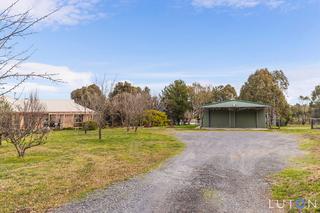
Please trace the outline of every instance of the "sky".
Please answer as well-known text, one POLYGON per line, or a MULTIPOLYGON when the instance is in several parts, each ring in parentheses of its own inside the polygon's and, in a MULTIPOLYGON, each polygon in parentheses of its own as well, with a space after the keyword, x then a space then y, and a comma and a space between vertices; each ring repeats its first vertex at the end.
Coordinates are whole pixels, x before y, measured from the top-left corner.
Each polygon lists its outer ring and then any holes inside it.
MULTIPOLYGON (((289 103, 296 103, 300 95, 309 95, 315 86, 320 84, 320 0, 163 0, 159 1, 147 0, 20 0, 15 9, 16 13, 32 8, 31 13, 36 19, 60 7, 59 11, 40 23, 33 29, 35 33, 20 41, 18 49, 32 46, 34 50, 32 57, 18 68, 24 71, 57 73, 65 83, 53 83, 45 81, 29 81, 17 90, 24 92, 37 90, 40 98, 53 99, 69 99, 71 90, 99 81, 103 78, 113 81, 129 81, 138 86, 148 86, 155 96, 169 83, 177 79, 182 79, 187 83, 198 82, 207 85, 231 84, 239 91, 248 76, 260 68, 267 68, 271 71, 282 69, 291 82, 287 96, 289 103)), ((0 0, 0 10, 6 8, 13 0, 0 0)))

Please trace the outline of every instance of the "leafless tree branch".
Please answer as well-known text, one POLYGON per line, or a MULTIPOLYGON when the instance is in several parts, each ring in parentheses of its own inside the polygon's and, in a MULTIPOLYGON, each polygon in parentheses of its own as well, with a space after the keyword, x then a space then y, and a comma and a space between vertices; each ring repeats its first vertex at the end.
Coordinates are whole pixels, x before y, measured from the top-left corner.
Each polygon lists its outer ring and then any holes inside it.
POLYGON ((2 85, 0 89, 0 97, 12 91, 29 79, 43 79, 48 80, 54 82, 62 82, 55 74, 43 73, 34 73, 36 72, 24 73, 19 71, 19 66, 24 62, 29 59, 32 54, 29 48, 22 51, 15 51, 16 44, 19 44, 19 39, 23 38, 33 33, 31 29, 34 25, 42 21, 47 18, 51 15, 60 9, 55 10, 48 14, 42 17, 38 18, 33 18, 31 14, 31 9, 21 13, 13 13, 14 9, 21 0, 17 0, 14 2, 0 13, 0 85, 2 85), (4 87, 3 85, 8 85, 10 83, 14 85, 10 87, 4 87))

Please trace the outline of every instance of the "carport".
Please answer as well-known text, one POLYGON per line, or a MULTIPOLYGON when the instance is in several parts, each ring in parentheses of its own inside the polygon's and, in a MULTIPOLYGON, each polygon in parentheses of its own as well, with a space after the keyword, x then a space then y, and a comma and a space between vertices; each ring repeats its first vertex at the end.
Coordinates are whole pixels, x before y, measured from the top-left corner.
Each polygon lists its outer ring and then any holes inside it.
POLYGON ((204 112, 201 124, 205 128, 267 128, 267 110, 269 107, 268 105, 252 102, 240 100, 230 100, 211 104, 203 106, 204 112))

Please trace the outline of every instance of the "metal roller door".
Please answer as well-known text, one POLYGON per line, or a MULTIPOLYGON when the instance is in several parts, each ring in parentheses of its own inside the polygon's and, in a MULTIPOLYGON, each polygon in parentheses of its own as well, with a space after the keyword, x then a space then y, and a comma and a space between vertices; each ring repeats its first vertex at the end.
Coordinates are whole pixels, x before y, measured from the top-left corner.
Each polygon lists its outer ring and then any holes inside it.
POLYGON ((237 111, 236 114, 236 128, 256 128, 257 126, 257 122, 256 111, 250 110, 244 110, 242 111, 237 111))
POLYGON ((211 112, 210 125, 211 127, 216 128, 229 128, 229 112, 225 110, 215 110, 211 112))

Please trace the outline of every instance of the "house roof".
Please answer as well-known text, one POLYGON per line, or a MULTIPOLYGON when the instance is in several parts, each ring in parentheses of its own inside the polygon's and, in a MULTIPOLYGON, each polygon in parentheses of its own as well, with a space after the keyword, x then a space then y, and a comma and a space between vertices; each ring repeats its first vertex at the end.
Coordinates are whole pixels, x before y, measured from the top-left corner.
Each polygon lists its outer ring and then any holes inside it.
POLYGON ((266 108, 270 107, 270 106, 258 103, 248 101, 240 100, 227 100, 229 101, 225 101, 216 103, 214 103, 203 106, 203 108, 266 108))
MULTIPOLYGON (((65 100, 61 99, 59 100, 40 100, 41 104, 43 104, 46 110, 46 112, 51 113, 91 113, 94 111, 80 105, 76 103, 72 100, 65 100)), ((22 107, 24 103, 24 100, 18 100, 6 99, 15 106, 20 106, 22 107)))

